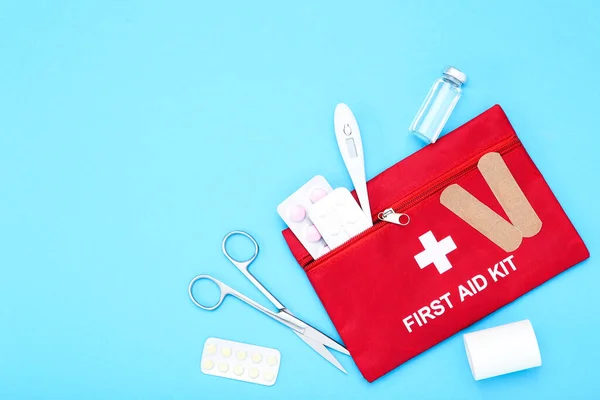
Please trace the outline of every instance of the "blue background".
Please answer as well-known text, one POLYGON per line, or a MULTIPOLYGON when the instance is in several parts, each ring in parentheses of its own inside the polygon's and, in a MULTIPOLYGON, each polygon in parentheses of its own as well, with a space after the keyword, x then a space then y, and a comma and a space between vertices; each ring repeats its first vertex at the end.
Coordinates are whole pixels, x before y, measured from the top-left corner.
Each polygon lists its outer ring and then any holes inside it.
POLYGON ((427 399, 590 398, 598 394, 598 264, 594 257, 600 246, 598 202, 598 141, 600 7, 596 1, 341 1, 86 1, 4 1, 0 10, 0 398, 114 399, 305 398, 423 398, 427 399), (248 229, 263 247, 252 271, 297 315, 337 338, 335 331, 306 277, 288 252, 280 233, 285 226, 276 213, 276 205, 315 174, 323 174, 333 186, 352 187, 334 140, 332 122, 335 103, 346 102, 354 111, 362 130, 369 178, 423 146, 406 131, 424 96, 445 65, 454 65, 469 74, 469 81, 445 133, 500 102, 533 158, 590 249, 593 257, 469 328, 468 332, 528 318, 536 328, 544 364, 541 368, 479 382, 472 380, 460 333, 373 383, 366 383, 349 357, 336 354, 350 373, 347 377, 325 362, 285 328, 231 298, 212 314, 195 308, 187 297, 187 284, 194 275, 208 272, 266 304, 266 300, 221 256, 220 240, 229 229, 248 229), (279 379, 271 388, 202 375, 198 367, 204 340, 212 336, 278 348, 283 358, 279 379))

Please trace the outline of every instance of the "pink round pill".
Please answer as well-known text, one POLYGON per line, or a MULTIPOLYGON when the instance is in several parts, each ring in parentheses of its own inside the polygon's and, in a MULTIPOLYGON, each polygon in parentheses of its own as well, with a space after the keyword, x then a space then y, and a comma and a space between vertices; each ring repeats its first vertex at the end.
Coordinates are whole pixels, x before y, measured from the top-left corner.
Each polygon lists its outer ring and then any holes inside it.
POLYGON ((309 225, 306 229, 304 233, 305 238, 310 242, 317 242, 321 239, 321 235, 317 229, 314 225, 309 225))
POLYGON ((327 193, 324 188, 314 188, 311 192, 309 198, 312 203, 315 203, 325 197, 326 197, 327 193))
POLYGON ((303 221, 306 216, 306 211, 304 207, 300 205, 295 205, 290 209, 289 214, 289 218, 294 222, 299 222, 303 221))

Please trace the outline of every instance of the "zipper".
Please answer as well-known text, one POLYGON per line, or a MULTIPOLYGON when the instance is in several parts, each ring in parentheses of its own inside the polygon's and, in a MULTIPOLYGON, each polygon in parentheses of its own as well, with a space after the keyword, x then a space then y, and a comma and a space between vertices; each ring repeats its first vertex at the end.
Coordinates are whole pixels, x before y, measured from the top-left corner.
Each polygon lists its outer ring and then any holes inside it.
POLYGON ((402 213, 396 213, 393 208, 388 208, 378 214, 378 220, 384 221, 402 226, 407 226, 410 222, 410 216, 406 214, 402 213))
POLYGON ((477 164, 481 156, 490 152, 497 152, 503 155, 510 151, 515 147, 521 143, 516 135, 512 135, 479 152, 475 155, 442 175, 419 188, 380 212, 376 214, 377 218, 374 222, 373 226, 353 237, 349 240, 321 257, 315 260, 309 255, 301 259, 300 264, 303 269, 307 272, 316 267, 339 252, 351 246, 362 238, 390 223, 406 226, 410 221, 410 215, 405 213, 407 210, 443 189, 450 183, 462 177, 477 168, 477 164))

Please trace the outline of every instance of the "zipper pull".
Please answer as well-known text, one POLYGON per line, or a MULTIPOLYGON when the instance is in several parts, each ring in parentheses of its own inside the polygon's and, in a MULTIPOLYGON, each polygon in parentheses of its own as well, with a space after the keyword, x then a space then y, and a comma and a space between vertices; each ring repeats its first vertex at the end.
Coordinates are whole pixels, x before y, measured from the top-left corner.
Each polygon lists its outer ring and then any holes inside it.
POLYGON ((410 223, 410 219, 409 215, 402 213, 396 213, 391 207, 378 214, 378 217, 380 220, 399 225, 404 226, 408 225, 410 223))

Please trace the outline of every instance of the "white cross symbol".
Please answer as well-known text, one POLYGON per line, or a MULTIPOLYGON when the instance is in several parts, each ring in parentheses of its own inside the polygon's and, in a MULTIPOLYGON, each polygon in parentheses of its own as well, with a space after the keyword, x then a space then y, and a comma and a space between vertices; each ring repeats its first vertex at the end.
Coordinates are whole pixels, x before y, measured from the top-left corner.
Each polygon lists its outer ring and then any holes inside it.
POLYGON ((418 237, 425 250, 415 256, 414 257, 420 268, 422 269, 433 263, 440 274, 444 273, 452 268, 452 265, 446 256, 451 252, 457 248, 450 235, 439 242, 438 242, 431 231, 430 231, 418 237))

